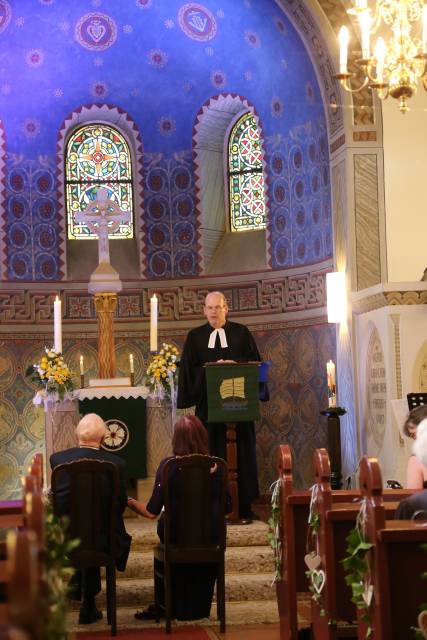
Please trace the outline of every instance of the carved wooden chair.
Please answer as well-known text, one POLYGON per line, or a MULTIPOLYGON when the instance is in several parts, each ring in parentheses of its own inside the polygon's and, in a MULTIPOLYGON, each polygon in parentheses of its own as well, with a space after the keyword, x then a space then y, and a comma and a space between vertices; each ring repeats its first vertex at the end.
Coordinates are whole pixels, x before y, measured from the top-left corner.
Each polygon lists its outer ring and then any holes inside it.
MULTIPOLYGON (((225 461, 215 457, 195 454, 172 459, 165 464, 162 480, 164 507, 164 542, 157 545, 154 550, 155 564, 158 578, 163 579, 165 602, 166 632, 171 633, 172 603, 172 573, 174 565, 182 563, 196 564, 209 563, 215 566, 217 602, 217 616, 220 622, 220 632, 225 632, 225 569, 224 564, 226 540, 226 530, 225 519, 227 488, 227 467, 225 461), (217 483, 217 491, 212 490, 213 474, 217 483), (210 471, 216 465, 215 474, 210 471)), ((158 612, 158 595, 156 589, 156 607, 158 612)))
POLYGON ((111 635, 117 634, 116 610, 116 528, 118 503, 119 481, 117 468, 112 462, 89 459, 82 459, 59 465, 53 470, 51 481, 54 511, 57 516, 67 515, 69 519, 68 533, 71 539, 80 539, 80 545, 72 552, 71 559, 72 566, 80 570, 98 567, 106 567, 107 607, 107 621, 111 628, 111 635))

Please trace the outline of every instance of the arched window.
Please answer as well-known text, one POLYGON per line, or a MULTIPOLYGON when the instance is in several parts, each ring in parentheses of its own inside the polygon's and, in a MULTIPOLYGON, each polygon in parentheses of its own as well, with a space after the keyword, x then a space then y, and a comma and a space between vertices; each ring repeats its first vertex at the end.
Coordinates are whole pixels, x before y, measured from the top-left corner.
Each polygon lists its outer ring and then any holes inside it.
MULTIPOLYGON (((108 125, 91 123, 83 126, 76 130, 70 137, 66 146, 65 159, 65 185, 67 216, 67 231, 68 239, 88 239, 96 237, 84 223, 75 221, 73 213, 79 211, 84 211, 90 202, 95 199, 98 188, 102 187, 107 189, 110 198, 123 210, 133 213, 132 190, 132 171, 131 156, 128 144, 122 134, 116 129, 108 125)), ((109 236, 112 238, 134 238, 133 214, 131 221, 122 223, 116 231, 109 236)))
POLYGON ((256 230, 264 229, 266 225, 266 212, 264 192, 264 181, 260 137, 257 122, 253 114, 249 112, 239 118, 231 130, 228 145, 228 186, 230 209, 230 231, 256 230))

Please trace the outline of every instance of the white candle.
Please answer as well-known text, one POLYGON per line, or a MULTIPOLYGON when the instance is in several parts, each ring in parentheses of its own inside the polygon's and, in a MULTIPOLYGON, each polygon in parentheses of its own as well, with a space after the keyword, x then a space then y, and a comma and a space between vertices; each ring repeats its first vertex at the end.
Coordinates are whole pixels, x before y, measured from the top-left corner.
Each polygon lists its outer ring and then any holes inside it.
POLYGON ((335 365, 332 360, 329 360, 326 365, 327 373, 328 398, 328 404, 330 408, 336 406, 336 388, 335 369, 335 365))
POLYGON ((362 51, 362 59, 366 60, 370 58, 370 35, 371 19, 369 11, 365 11, 360 14, 359 21, 361 33, 362 51))
POLYGON ((339 32, 340 54, 340 59, 339 63, 340 69, 340 73, 344 74, 347 73, 348 48, 349 37, 349 33, 348 29, 344 26, 342 26, 339 32))
POLYGON ((377 83, 383 83, 384 73, 384 65, 386 53, 386 46, 383 38, 379 37, 375 46, 374 54, 376 59, 376 67, 377 83))
POLYGON ((54 350, 57 352, 62 353, 62 323, 61 325, 62 320, 61 315, 62 317, 61 306, 61 301, 57 295, 54 304, 54 350))
POLYGON ((157 351, 157 334, 158 312, 158 300, 155 293, 150 300, 150 351, 155 352, 157 351))
POLYGON ((134 358, 132 352, 129 356, 130 372, 130 373, 134 373, 134 358))
POLYGON ((84 359, 83 355, 80 355, 80 374, 83 375, 84 375, 84 359))
POLYGON ((425 53, 427 52, 427 5, 423 5, 422 22, 422 52, 425 53))

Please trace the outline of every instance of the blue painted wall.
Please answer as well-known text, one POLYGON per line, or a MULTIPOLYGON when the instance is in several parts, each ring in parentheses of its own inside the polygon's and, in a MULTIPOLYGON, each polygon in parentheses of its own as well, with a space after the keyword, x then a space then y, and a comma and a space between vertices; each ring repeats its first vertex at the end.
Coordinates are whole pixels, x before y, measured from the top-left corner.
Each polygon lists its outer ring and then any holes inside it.
POLYGON ((274 0, 204 0, 203 4, 169 0, 0 0, 0 116, 6 133, 7 165, 5 226, 7 247, 7 277, 11 280, 56 280, 60 276, 59 229, 57 216, 56 145, 58 131, 65 117, 83 104, 107 102, 128 112, 138 127, 143 141, 146 200, 147 235, 158 239, 146 247, 147 276, 152 277, 173 277, 197 275, 196 219, 193 169, 189 156, 192 144, 192 130, 197 112, 209 98, 222 92, 233 92, 247 98, 254 105, 262 123, 265 142, 271 218, 272 266, 278 268, 320 261, 331 255, 331 214, 326 125, 320 93, 313 67, 299 36, 274 0), (158 192, 170 204, 161 211, 150 207, 154 173, 167 167, 158 192), (159 223, 173 230, 168 238, 155 233, 159 223), (176 174, 187 174, 185 186, 176 183, 176 174))

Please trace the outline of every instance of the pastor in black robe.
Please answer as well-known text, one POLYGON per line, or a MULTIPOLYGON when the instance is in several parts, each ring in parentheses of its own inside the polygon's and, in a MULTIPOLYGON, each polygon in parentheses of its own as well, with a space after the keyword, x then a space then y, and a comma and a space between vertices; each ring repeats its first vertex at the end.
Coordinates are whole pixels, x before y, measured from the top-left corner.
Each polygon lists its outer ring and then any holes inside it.
MULTIPOLYGON (((214 348, 208 348, 210 334, 216 329, 208 323, 189 331, 184 345, 179 370, 177 407, 181 408, 196 407, 196 414, 208 429, 210 454, 226 459, 226 424, 208 422, 207 388, 204 364, 208 362, 215 362, 221 359, 242 362, 261 360, 254 338, 246 326, 226 320, 224 329, 228 346, 223 348, 220 344, 220 338, 217 334, 214 348)), ((250 503, 259 496, 256 454, 256 442, 254 422, 241 422, 236 424, 238 471, 239 506, 240 515, 245 516, 250 509, 250 503)))

